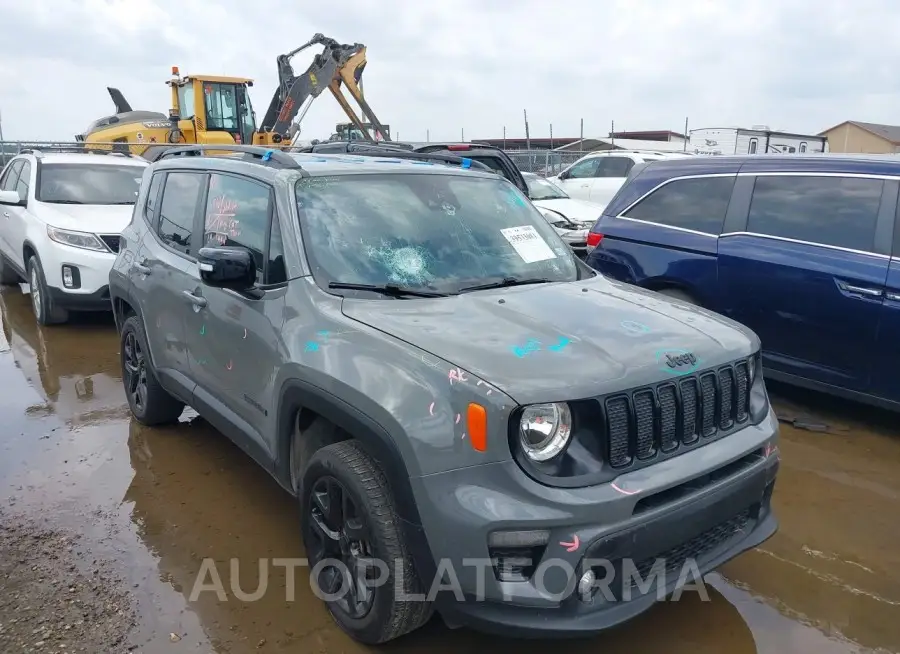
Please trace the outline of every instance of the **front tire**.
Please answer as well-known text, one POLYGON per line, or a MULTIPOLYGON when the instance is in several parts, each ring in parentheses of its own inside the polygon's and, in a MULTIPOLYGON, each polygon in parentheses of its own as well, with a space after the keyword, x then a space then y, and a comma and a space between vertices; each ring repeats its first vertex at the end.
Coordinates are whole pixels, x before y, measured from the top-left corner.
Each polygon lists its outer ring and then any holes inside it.
POLYGON ((27 262, 27 266, 32 308, 36 319, 39 324, 45 326, 63 323, 68 320, 68 312, 55 306, 48 291, 44 273, 39 260, 36 255, 32 255, 27 262))
POLYGON ((130 410, 140 424, 151 426, 173 423, 179 418, 184 409, 184 404, 174 398, 160 385, 150 360, 146 337, 142 322, 136 315, 130 315, 122 325, 120 346, 121 352, 122 377, 130 410))
POLYGON ((339 627, 355 640, 367 644, 379 644, 395 639, 422 626, 432 615, 432 604, 424 600, 424 593, 403 539, 400 519, 396 512, 388 483, 378 464, 354 441, 342 441, 322 448, 314 454, 304 472, 301 492, 299 496, 303 519, 303 538, 310 564, 317 573, 316 583, 322 598, 339 627), (364 566, 366 559, 387 564, 387 580, 381 580, 385 565, 364 566), (398 599, 398 591, 403 598, 418 595, 423 599, 398 599))

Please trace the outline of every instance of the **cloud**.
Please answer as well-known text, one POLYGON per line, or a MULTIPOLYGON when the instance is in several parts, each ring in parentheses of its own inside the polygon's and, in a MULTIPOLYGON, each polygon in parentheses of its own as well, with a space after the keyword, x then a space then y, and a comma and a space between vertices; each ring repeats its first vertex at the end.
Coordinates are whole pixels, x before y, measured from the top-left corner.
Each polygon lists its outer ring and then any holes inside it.
MULTIPOLYGON (((847 119, 896 123, 900 89, 896 68, 900 48, 893 29, 900 21, 900 4, 887 0, 758 0, 747 4, 714 0, 615 0, 550 3, 533 0, 457 0, 441 2, 414 0, 355 0, 313 5, 282 0, 186 2, 173 0, 0 0, 0 110, 6 139, 67 139, 113 108, 104 87, 119 87, 135 108, 166 111, 169 97, 165 81, 173 64, 188 72, 253 77, 252 97, 258 116, 266 109, 276 84, 276 58, 320 32, 342 41, 366 43, 369 61, 363 82, 368 99, 381 120, 403 139, 415 140, 473 138, 524 135, 523 109, 527 109, 532 136, 568 136, 577 136, 582 118, 587 136, 605 135, 614 119, 616 129, 682 129, 687 116, 691 128, 761 124, 797 132, 816 132, 847 119)), ((331 97, 324 93, 313 105, 302 124, 304 137, 325 139, 345 117, 331 97)), ((295 58, 296 71, 304 71, 316 49, 295 58)))

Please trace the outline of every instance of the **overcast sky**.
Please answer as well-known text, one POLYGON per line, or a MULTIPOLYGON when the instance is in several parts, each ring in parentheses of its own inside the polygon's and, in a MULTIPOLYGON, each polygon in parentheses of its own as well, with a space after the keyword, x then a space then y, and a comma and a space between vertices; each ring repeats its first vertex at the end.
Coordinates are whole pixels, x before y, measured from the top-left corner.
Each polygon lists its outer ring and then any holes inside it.
MULTIPOLYGON (((578 136, 581 118, 586 136, 606 135, 613 120, 617 130, 683 129, 686 116, 692 128, 766 124, 775 129, 814 133, 847 119, 900 124, 900 3, 895 0, 575 0, 554 2, 525 0, 0 0, 0 112, 5 139, 70 139, 95 119, 114 112, 106 87, 119 87, 134 108, 166 112, 169 102, 167 79, 173 64, 183 72, 254 77, 251 98, 261 119, 276 83, 276 55, 294 48, 319 31, 342 42, 367 44, 369 63, 363 80, 368 101, 396 136, 406 140, 439 140, 484 138, 524 136, 523 109, 527 109, 532 137, 548 136, 552 122, 554 136, 578 136)), ((314 103, 301 126, 304 138, 327 138, 344 115, 327 92, 314 103)), ((313 54, 309 50, 293 60, 297 73, 306 69, 313 54)))

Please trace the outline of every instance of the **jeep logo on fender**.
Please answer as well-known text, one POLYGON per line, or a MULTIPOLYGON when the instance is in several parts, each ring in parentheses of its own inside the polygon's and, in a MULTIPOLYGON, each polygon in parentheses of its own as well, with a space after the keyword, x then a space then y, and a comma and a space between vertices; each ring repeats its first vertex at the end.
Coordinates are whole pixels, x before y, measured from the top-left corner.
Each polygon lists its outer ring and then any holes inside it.
POLYGON ((661 369, 671 374, 678 375, 687 374, 696 371, 702 361, 690 351, 681 349, 674 349, 672 350, 664 350, 656 352, 656 359, 661 369))

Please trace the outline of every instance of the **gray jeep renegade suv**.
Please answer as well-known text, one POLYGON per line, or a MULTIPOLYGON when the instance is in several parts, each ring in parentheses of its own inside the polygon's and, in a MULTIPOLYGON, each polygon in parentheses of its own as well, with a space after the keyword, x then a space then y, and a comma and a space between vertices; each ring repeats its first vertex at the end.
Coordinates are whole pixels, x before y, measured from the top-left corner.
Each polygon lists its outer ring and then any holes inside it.
POLYGON ((293 154, 259 148, 186 146, 173 149, 146 170, 132 222, 124 232, 110 280, 128 400, 136 420, 151 426, 176 420, 187 404, 257 460, 299 502, 305 546, 317 592, 343 630, 364 643, 384 642, 421 626, 436 609, 451 627, 465 626, 521 636, 573 636, 599 631, 635 616, 729 559, 769 538, 777 528, 770 504, 778 463, 777 424, 765 390, 756 335, 740 325, 692 305, 606 279, 581 263, 523 194, 507 181, 465 159, 397 153, 397 157, 293 154))

